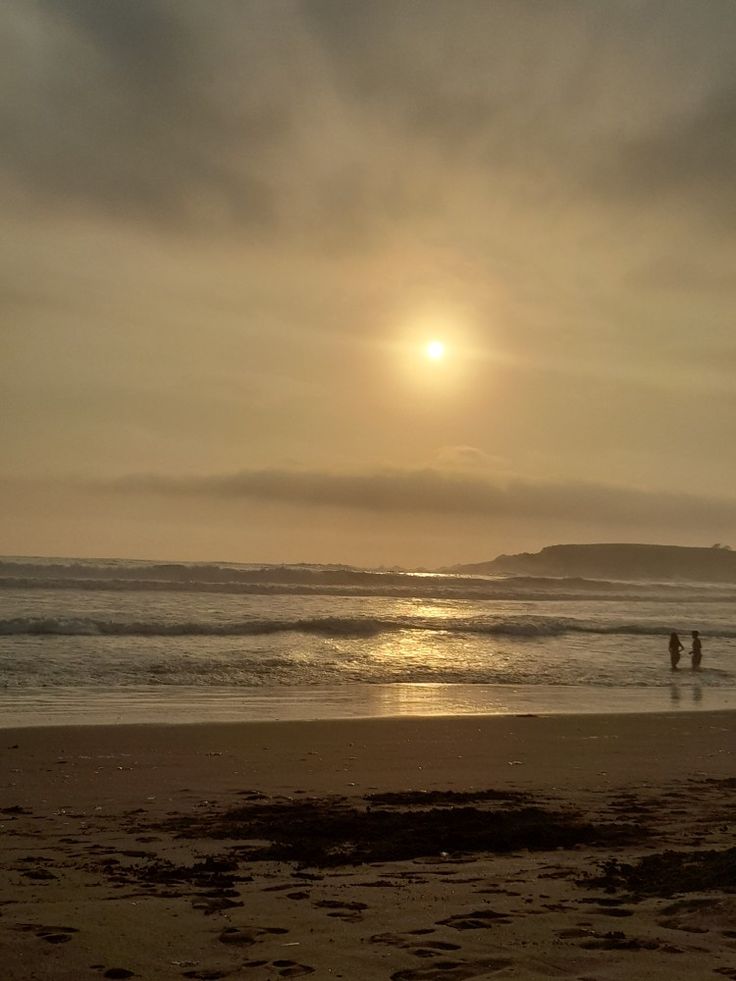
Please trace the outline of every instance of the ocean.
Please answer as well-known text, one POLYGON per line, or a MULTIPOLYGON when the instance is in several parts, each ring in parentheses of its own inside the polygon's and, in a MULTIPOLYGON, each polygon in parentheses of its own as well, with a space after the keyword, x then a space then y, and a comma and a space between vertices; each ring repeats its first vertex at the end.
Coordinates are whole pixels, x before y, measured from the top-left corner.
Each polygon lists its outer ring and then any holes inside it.
POLYGON ((736 586, 522 577, 487 577, 366 570, 331 566, 261 566, 220 563, 161 563, 145 561, 7 558, 0 560, 0 726, 110 723, 239 721, 344 718, 413 715, 646 712, 736 709, 736 632, 733 615, 736 586), (704 654, 702 671, 692 673, 687 654, 691 629, 700 630, 704 654), (674 629, 687 648, 678 672, 671 672, 667 644, 674 629))

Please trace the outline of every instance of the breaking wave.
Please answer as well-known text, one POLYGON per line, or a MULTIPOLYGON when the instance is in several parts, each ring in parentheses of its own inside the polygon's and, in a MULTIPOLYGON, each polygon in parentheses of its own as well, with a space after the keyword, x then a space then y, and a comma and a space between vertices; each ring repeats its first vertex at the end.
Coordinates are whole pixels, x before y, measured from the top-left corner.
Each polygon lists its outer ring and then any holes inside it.
MULTIPOLYGON (((666 624, 646 623, 599 623, 571 618, 535 616, 510 616, 479 618, 365 617, 325 616, 290 619, 253 619, 223 623, 204 622, 126 621, 86 617, 17 617, 0 620, 0 635, 9 636, 31 635, 149 637, 247 637, 285 633, 297 633, 339 637, 369 637, 402 631, 426 631, 441 633, 525 637, 550 637, 573 633, 604 635, 660 636, 668 634, 670 629, 666 624)), ((709 637, 736 638, 736 629, 717 628, 708 631, 709 637)))
POLYGON ((460 575, 451 573, 392 570, 369 570, 346 566, 306 565, 241 565, 214 563, 170 563, 123 560, 0 559, 0 590, 73 590, 77 591, 218 593, 241 595, 305 595, 439 598, 476 600, 481 599, 628 599, 634 597, 656 601, 684 597, 718 602, 736 599, 736 590, 733 585, 723 584, 716 586, 675 581, 661 582, 605 580, 574 577, 460 575))

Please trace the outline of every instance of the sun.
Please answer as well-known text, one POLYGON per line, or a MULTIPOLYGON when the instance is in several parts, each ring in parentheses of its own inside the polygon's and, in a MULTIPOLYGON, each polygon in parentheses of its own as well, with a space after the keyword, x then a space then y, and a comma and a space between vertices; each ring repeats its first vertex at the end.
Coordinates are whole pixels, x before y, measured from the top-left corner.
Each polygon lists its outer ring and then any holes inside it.
POLYGON ((428 342, 425 348, 425 355, 431 360, 436 362, 442 360, 445 355, 445 345, 442 341, 434 339, 428 342))

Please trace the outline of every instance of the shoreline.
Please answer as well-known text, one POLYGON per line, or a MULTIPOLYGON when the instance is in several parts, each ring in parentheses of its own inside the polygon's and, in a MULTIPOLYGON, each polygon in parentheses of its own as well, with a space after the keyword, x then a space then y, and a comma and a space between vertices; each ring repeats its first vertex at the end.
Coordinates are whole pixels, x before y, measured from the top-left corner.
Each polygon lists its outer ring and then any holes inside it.
POLYGON ((656 714, 662 713, 736 711, 736 690, 710 685, 708 678, 683 672, 661 686, 648 688, 557 685, 513 685, 422 682, 416 683, 287 686, 244 689, 229 687, 135 687, 120 689, 90 689, 69 687, 9 689, 0 690, 0 728, 19 727, 114 724, 199 723, 245 723, 265 721, 306 721, 387 718, 500 717, 527 714, 541 715, 656 714))

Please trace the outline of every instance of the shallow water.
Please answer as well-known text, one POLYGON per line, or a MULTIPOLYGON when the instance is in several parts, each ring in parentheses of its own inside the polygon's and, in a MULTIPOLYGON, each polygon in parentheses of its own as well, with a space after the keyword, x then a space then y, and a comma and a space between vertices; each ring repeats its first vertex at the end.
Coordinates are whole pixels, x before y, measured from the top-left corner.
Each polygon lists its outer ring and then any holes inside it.
POLYGON ((143 563, 72 564, 48 561, 29 566, 0 561, 0 725, 114 721, 118 722, 288 719, 453 714, 640 712, 736 707, 734 597, 732 587, 701 585, 416 576, 338 570, 166 565, 143 563), (695 625, 704 637, 703 671, 693 674, 686 655, 680 672, 670 672, 667 643, 670 630, 679 629, 684 644, 695 625))
POLYGON ((615 714, 684 711, 736 710, 736 692, 680 680, 664 688, 651 689, 537 686, 529 687, 482 685, 411 684, 323 686, 245 690, 180 686, 158 690, 149 688, 99 689, 64 687, 0 692, 0 727, 59 725, 279 721, 417 716, 564 714, 615 714))

